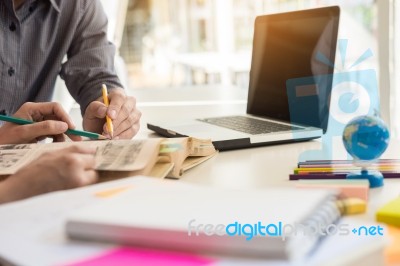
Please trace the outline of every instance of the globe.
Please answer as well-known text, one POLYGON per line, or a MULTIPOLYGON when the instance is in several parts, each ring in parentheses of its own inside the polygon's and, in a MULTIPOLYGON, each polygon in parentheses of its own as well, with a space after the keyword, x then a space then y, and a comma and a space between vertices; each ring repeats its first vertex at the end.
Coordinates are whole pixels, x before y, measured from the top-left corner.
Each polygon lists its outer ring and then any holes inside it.
POLYGON ((381 156, 388 146, 390 137, 389 131, 383 120, 376 116, 366 116, 357 117, 350 121, 345 127, 343 133, 343 142, 347 151, 355 160, 364 161, 369 161, 377 159, 381 156))
POLYGON ((346 177, 348 179, 368 179, 371 188, 381 187, 384 183, 383 174, 376 170, 368 171, 368 165, 374 160, 379 158, 387 148, 389 143, 389 131, 383 120, 376 116, 362 116, 352 119, 345 127, 343 133, 343 143, 348 153, 353 156, 356 165, 361 166, 361 173, 352 172, 348 173, 346 177))

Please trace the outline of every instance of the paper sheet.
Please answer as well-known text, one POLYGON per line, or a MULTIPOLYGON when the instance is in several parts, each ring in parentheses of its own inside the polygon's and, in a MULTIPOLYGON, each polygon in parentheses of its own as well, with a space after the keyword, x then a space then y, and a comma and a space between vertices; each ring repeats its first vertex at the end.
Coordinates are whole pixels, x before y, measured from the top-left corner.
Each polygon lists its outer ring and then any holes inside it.
POLYGON ((161 140, 153 139, 146 140, 130 140, 96 141, 72 142, 65 142, 46 144, 33 144, 3 145, 0 146, 0 175, 9 175, 14 173, 19 169, 36 159, 45 152, 69 147, 73 145, 92 147, 97 148, 96 157, 97 164, 96 169, 101 170, 128 171, 136 171, 142 169, 152 161, 158 153, 158 147, 161 140))

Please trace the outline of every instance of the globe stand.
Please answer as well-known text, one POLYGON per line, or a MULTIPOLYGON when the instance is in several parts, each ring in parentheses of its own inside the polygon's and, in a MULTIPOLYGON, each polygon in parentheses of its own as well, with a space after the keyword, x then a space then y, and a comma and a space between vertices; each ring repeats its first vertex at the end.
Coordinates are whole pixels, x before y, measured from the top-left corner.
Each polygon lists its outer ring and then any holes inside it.
POLYGON ((347 174, 346 178, 349 179, 367 179, 369 180, 370 188, 375 188, 380 187, 384 185, 384 179, 382 173, 378 171, 372 170, 374 171, 368 171, 367 168, 363 167, 360 174, 352 173, 347 174))

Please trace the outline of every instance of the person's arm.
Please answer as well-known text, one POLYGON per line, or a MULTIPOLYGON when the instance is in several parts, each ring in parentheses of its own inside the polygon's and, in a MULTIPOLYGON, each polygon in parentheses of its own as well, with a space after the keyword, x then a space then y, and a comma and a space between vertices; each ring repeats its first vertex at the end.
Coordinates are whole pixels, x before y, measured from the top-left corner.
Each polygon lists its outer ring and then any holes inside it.
POLYGON ((107 18, 101 5, 100 1, 96 0, 90 1, 82 1, 84 4, 81 11, 82 16, 75 33, 74 38, 68 51, 68 60, 62 67, 60 76, 64 79, 69 90, 74 99, 80 104, 83 117, 83 128, 86 130, 99 133, 108 133, 105 129, 105 117, 107 113, 113 121, 114 129, 114 136, 120 138, 131 138, 136 134, 139 129, 139 121, 141 114, 136 107, 136 101, 134 97, 127 96, 115 72, 114 66, 115 46, 107 40, 107 18), (109 89, 110 106, 107 109, 102 102, 101 93, 102 84, 106 84, 109 89))
MULTIPOLYGON (((35 121, 36 123, 25 125, 19 125, 12 123, 4 123, 4 125, 0 126, 0 144, 9 144, 32 143, 42 140, 47 137, 52 137, 56 141, 64 141, 64 137, 63 133, 68 129, 74 129, 75 127, 71 119, 60 104, 54 102, 42 103, 33 103, 29 102, 22 105, 18 111, 12 116, 19 118, 35 121)), ((81 140, 81 137, 71 135, 70 138, 74 140, 81 140)))
POLYGON ((98 174, 94 169, 95 165, 95 161, 94 157, 95 149, 73 146, 62 150, 54 151, 42 155, 37 160, 22 168, 16 173, 5 180, 0 182, 0 203, 10 202, 54 191, 75 188, 91 184, 97 182, 98 174))

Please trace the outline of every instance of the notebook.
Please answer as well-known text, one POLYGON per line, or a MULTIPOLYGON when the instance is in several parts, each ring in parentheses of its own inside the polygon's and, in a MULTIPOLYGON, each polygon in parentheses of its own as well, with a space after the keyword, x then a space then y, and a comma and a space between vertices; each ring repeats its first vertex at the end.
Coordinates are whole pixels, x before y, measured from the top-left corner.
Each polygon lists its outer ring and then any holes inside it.
POLYGON ((252 190, 227 190, 202 186, 167 180, 144 178, 136 178, 132 185, 132 189, 94 205, 82 208, 69 215, 66 220, 66 232, 69 237, 75 239, 99 241, 130 245, 138 247, 147 247, 189 252, 255 257, 273 259, 297 259, 306 255, 315 247, 321 236, 319 233, 304 234, 300 226, 318 226, 323 231, 326 226, 335 223, 340 215, 335 203, 336 192, 327 190, 297 190, 293 188, 283 188, 252 190), (290 226, 298 226, 296 233, 289 234, 290 226))
POLYGON ((318 138, 326 131, 329 112, 329 102, 332 85, 333 68, 335 57, 340 8, 336 6, 261 16, 258 16, 255 21, 252 57, 246 114, 234 114, 222 117, 206 117, 190 120, 180 120, 178 116, 169 120, 151 121, 147 124, 148 128, 164 136, 170 137, 183 136, 192 136, 200 138, 211 138, 215 147, 219 150, 227 150, 313 139, 318 138))

